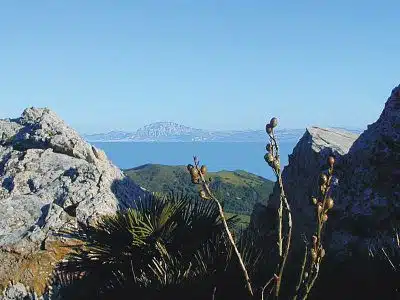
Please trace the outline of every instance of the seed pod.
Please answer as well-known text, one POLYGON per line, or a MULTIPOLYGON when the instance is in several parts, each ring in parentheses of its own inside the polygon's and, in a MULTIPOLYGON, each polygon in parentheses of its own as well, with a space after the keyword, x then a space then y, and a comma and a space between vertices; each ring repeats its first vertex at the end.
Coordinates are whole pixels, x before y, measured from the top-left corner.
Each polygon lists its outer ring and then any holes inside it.
POLYGON ((266 124, 266 130, 267 134, 271 134, 272 132, 272 128, 270 124, 268 124, 270 123, 266 124))
POLYGON ((313 245, 315 246, 316 245, 318 240, 317 236, 313 235, 312 237, 313 241, 313 245))
POLYGON ((266 146, 266 150, 269 152, 273 151, 272 150, 272 146, 269 142, 266 146))
POLYGON ((316 205, 318 201, 317 198, 313 197, 310 199, 312 200, 312 204, 316 205))
POLYGON ((333 208, 334 204, 334 202, 332 198, 328 198, 326 201, 325 205, 325 209, 326 209, 328 210, 333 208))
POLYGON ((323 214, 322 217, 322 221, 325 222, 329 219, 328 218, 327 214, 323 214))
POLYGON ((189 164, 187 166, 187 170, 190 172, 193 167, 193 165, 189 164))
POLYGON ((274 128, 278 125, 278 119, 275 117, 273 117, 270 121, 270 125, 273 129, 274 128))
POLYGON ((191 168, 190 172, 192 177, 196 179, 199 175, 197 168, 193 168, 195 167, 191 168))
POLYGON ((199 191, 199 195, 202 199, 206 199, 207 198, 206 194, 204 190, 201 190, 199 191))
POLYGON ((278 160, 274 160, 273 162, 273 166, 276 171, 279 171, 280 169, 280 164, 278 160))
POLYGON ((268 154, 265 154, 264 158, 266 162, 270 164, 271 163, 274 161, 274 158, 272 154, 270 153, 266 153, 268 154))
POLYGON ((205 165, 202 165, 200 170, 203 176, 204 175, 205 175, 207 171, 207 169, 205 165))
POLYGON ((334 156, 330 155, 327 160, 329 166, 332 167, 333 167, 334 163, 335 163, 335 159, 334 156))
POLYGON ((326 190, 326 186, 325 185, 321 185, 320 188, 320 192, 323 194, 325 194, 326 190))
POLYGON ((317 258, 317 251, 316 253, 315 249, 311 249, 310 251, 311 253, 311 257, 312 261, 315 261, 317 258))
POLYGON ((318 215, 321 214, 321 213, 323 210, 322 204, 323 203, 319 202, 318 201, 317 208, 318 215))
POLYGON ((319 182, 319 183, 321 186, 327 183, 328 179, 327 175, 323 173, 320 175, 319 182))
POLYGON ((320 256, 322 259, 325 255, 325 250, 326 249, 322 248, 320 250, 320 256))

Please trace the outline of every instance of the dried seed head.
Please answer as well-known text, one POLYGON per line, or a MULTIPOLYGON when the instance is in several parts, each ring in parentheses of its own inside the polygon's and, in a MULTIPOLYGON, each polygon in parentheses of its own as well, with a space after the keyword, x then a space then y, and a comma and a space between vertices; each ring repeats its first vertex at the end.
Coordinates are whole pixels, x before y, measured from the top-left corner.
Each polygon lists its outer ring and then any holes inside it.
POLYGON ((322 248, 320 250, 320 256, 322 259, 325 255, 325 250, 326 249, 322 248))
POLYGON ((328 179, 327 175, 323 173, 321 175, 320 173, 319 183, 321 186, 327 183, 328 179))
POLYGON ((323 210, 322 203, 320 202, 318 202, 317 206, 317 210, 318 214, 322 214, 321 213, 323 210))
POLYGON ((327 210, 332 209, 334 205, 334 202, 332 198, 328 198, 326 201, 325 205, 327 210))
POLYGON ((272 150, 272 146, 269 142, 266 146, 266 150, 269 152, 273 151, 272 150))
POLYGON ((199 175, 197 168, 191 168, 190 172, 192 177, 196 179, 199 175))
POLYGON ((322 206, 322 202, 318 202, 317 204, 317 208, 318 216, 324 209, 322 206))
POLYGON ((316 205, 318 201, 317 198, 313 197, 312 197, 311 201, 312 199, 312 204, 316 205))
POLYGON ((325 222, 329 219, 328 218, 327 214, 323 214, 322 217, 322 221, 325 222))
POLYGON ((274 161, 274 158, 272 154, 270 153, 266 153, 268 154, 265 154, 264 158, 266 162, 270 164, 271 163, 274 161))
POLYGON ((202 199, 206 199, 207 198, 206 194, 204 190, 201 190, 199 191, 199 195, 202 199))
POLYGON ((275 117, 273 117, 270 121, 270 125, 273 129, 274 128, 278 125, 278 119, 275 117))
POLYGON ((325 194, 326 190, 326 186, 325 185, 321 185, 320 188, 321 193, 324 194, 325 194))
POLYGON ((316 253, 315 249, 312 248, 310 251, 312 261, 315 261, 317 258, 317 251, 316 253))
POLYGON ((203 176, 204 175, 205 175, 207 171, 207 167, 204 165, 202 165, 200 170, 203 176))
POLYGON ((266 130, 267 134, 271 134, 273 129, 272 128, 270 124, 268 124, 270 123, 266 124, 266 130))
POLYGON ((327 160, 329 166, 332 167, 333 167, 334 163, 335 163, 335 159, 334 156, 330 155, 327 160))

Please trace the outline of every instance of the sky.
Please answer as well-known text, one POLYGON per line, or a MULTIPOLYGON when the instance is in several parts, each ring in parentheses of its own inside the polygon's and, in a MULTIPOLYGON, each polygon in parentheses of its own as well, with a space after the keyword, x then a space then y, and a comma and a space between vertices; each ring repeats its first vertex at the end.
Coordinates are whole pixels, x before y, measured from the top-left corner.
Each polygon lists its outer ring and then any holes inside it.
POLYGON ((378 118, 392 89, 400 83, 400 20, 398 16, 400 1, 337 0, 333 1, 201 0, 160 0, 124 1, 86 0, 0 1, 0 118, 18 117, 26 107, 50 107, 71 126, 83 133, 103 132, 113 130, 133 131, 149 123, 160 121, 171 121, 193 127, 207 129, 261 129, 272 116, 279 117, 281 128, 304 128, 308 126, 364 128, 378 118))

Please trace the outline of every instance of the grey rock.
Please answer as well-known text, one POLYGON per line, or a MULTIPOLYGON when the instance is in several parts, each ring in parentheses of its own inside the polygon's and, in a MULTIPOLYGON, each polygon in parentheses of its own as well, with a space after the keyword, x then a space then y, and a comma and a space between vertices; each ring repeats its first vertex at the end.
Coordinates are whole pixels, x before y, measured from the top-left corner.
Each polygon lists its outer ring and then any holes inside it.
MULTIPOLYGON (((2 208, 0 212, 0 263, 9 256, 4 253, 16 253, 20 255, 33 254, 42 249, 48 240, 57 240, 57 231, 72 226, 85 226, 94 224, 99 217, 132 206, 134 201, 147 193, 128 178, 108 160, 106 154, 83 140, 78 133, 67 125, 53 112, 48 109, 28 108, 23 113, 21 118, 15 119, 0 120, 0 204, 2 208)), ((0 267, 0 284, 11 271, 0 267)))
POLYGON ((17 283, 7 287, 3 292, 3 295, 0 295, 0 300, 32 300, 36 299, 35 295, 28 290, 22 283, 17 283))
MULTIPOLYGON (((336 184, 333 189, 334 207, 328 214, 329 218, 325 232, 326 238, 326 246, 337 255, 355 255, 361 253, 367 253, 370 246, 389 241, 393 238, 393 228, 400 225, 395 221, 400 219, 400 86, 397 86, 392 92, 379 119, 359 136, 352 133, 334 129, 324 129, 315 127, 308 129, 298 143, 289 157, 289 165, 283 169, 283 179, 286 193, 293 211, 294 225, 294 239, 299 241, 302 233, 309 237, 315 231, 315 206, 311 205, 311 197, 317 194, 319 174, 327 169, 326 158, 331 154, 335 155, 336 184)), ((264 209, 258 208, 259 214, 252 217, 253 225, 263 229, 265 234, 276 231, 272 224, 276 221, 277 208, 279 203, 279 190, 276 186, 264 209)))

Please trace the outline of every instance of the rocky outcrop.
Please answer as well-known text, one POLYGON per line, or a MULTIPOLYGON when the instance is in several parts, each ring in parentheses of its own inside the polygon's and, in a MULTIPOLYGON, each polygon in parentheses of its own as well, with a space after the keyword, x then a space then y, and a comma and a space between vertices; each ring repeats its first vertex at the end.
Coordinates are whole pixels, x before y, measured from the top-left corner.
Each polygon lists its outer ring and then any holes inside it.
MULTIPOLYGON (((359 136, 345 131, 333 129, 324 129, 315 127, 309 128, 300 140, 289 157, 289 165, 283 170, 283 178, 285 189, 293 211, 294 225, 294 239, 299 238, 302 232, 309 236, 313 233, 315 226, 315 207, 310 205, 311 196, 316 195, 318 175, 327 168, 326 161, 328 155, 333 154, 336 158, 336 179, 334 189, 335 208, 330 212, 326 230, 326 245, 337 254, 352 255, 359 251, 364 252, 378 243, 377 236, 384 239, 389 239, 392 235, 391 229, 396 226, 395 222, 400 219, 400 166, 400 86, 393 90, 379 119, 359 136)), ((276 211, 279 201, 279 190, 275 187, 274 192, 268 201, 267 207, 256 209, 260 212, 253 217, 253 224, 258 227, 270 232, 274 230, 273 224, 276 220, 276 211)))
POLYGON ((47 109, 30 108, 25 110, 19 119, 0 120, 0 203, 1 207, 0 214, 0 287, 9 280, 19 280, 23 283, 36 285, 35 280, 39 279, 44 280, 47 272, 49 263, 55 263, 64 253, 55 248, 65 241, 54 233, 69 226, 84 226, 95 223, 99 217, 133 205, 132 201, 144 195, 145 191, 134 183, 109 161, 103 151, 92 146, 86 142, 71 128, 67 125, 53 112, 47 109), (25 270, 32 260, 44 267, 37 270, 25 270), (40 262, 40 258, 49 259, 48 263, 40 262))
POLYGON ((364 251, 365 249, 378 247, 383 242, 390 242, 393 238, 393 229, 400 229, 400 209, 400 85, 392 91, 378 120, 367 128, 354 143, 346 156, 342 182, 337 197, 339 216, 332 225, 337 230, 332 230, 331 246, 340 250, 344 245, 350 246, 356 250, 364 251))
MULTIPOLYGON (((344 155, 347 154, 351 146, 358 137, 356 134, 337 129, 327 128, 312 127, 307 129, 305 133, 294 148, 293 152, 289 157, 289 162, 288 166, 284 168, 282 176, 285 183, 287 196, 291 199, 291 206, 294 208, 302 208, 306 204, 303 199, 310 199, 314 191, 313 187, 316 183, 320 172, 326 168, 326 160, 329 155, 334 155, 338 164, 340 164, 344 155)), ((269 206, 276 208, 279 204, 278 190, 276 190, 269 202, 269 206)))

